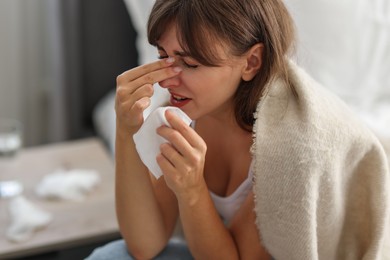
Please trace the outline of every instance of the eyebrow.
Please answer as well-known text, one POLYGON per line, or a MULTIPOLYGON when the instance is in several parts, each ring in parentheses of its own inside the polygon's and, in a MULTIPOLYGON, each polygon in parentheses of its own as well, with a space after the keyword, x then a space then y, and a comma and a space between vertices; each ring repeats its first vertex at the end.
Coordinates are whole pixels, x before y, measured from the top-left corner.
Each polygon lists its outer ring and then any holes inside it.
MULTIPOLYGON (((181 57, 190 57, 190 56, 187 52, 181 51, 174 51, 174 54, 181 57)), ((159 45, 157 43, 156 45, 157 49, 166 53, 165 49, 159 45)))

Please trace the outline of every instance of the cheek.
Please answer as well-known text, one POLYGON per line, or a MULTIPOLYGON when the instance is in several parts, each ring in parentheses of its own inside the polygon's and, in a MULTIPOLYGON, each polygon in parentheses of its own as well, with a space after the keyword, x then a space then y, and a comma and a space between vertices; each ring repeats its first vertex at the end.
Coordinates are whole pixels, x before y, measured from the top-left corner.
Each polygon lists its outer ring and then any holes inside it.
POLYGON ((193 70, 192 71, 187 69, 188 70, 183 70, 180 74, 180 81, 182 85, 188 88, 192 89, 197 88, 201 85, 204 84, 204 78, 206 77, 205 73, 193 70))
POLYGON ((190 70, 186 69, 188 70, 183 71, 181 74, 182 81, 188 84, 197 86, 208 85, 212 84, 220 80, 220 75, 212 70, 208 69, 190 70))

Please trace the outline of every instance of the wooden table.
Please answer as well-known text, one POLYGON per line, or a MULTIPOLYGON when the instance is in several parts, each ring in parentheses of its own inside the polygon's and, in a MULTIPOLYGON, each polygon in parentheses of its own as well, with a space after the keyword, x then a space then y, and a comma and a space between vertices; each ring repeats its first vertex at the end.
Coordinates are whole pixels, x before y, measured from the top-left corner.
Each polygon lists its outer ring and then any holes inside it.
POLYGON ((92 138, 76 141, 54 144, 38 147, 28 148, 21 151, 12 160, 12 165, 8 164, 6 169, 0 160, 0 180, 15 179, 21 181, 24 186, 24 196, 40 208, 51 213, 53 217, 52 222, 45 228, 36 232, 28 241, 20 243, 13 243, 8 241, 5 235, 10 222, 7 212, 9 200, 0 198, 0 259, 15 257, 21 257, 34 254, 66 249, 71 247, 89 244, 119 237, 119 233, 115 214, 114 201, 114 162, 99 139, 92 138), (73 169, 95 169, 101 177, 101 183, 82 202, 66 201, 49 201, 41 199, 36 195, 34 190, 38 182, 46 175, 63 166, 73 169))

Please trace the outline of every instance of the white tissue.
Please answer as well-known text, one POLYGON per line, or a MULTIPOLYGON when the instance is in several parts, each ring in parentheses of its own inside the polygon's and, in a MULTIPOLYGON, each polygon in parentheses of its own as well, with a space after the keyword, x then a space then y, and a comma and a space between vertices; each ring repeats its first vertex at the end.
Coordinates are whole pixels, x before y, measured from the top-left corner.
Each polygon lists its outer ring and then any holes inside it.
POLYGON ((165 111, 169 110, 173 112, 181 118, 188 126, 191 122, 191 120, 183 111, 176 107, 160 107, 153 111, 146 119, 142 126, 139 130, 133 137, 136 147, 138 153, 142 161, 157 180, 162 174, 161 170, 157 163, 156 158, 160 151, 160 145, 168 141, 156 133, 156 129, 162 125, 170 126, 165 117, 165 111))
POLYGON ((11 220, 11 224, 7 231, 6 235, 9 240, 15 242, 22 242, 28 240, 33 234, 37 230, 45 227, 52 219, 51 214, 44 211, 38 208, 25 198, 22 196, 18 196, 11 199, 9 203, 9 215, 11 220))
POLYGON ((6 198, 13 197, 19 195, 23 192, 23 186, 21 183, 21 182, 14 180, 10 180, 8 181, 0 181, 0 198, 6 198))
POLYGON ((100 178, 97 172, 93 170, 88 170, 78 169, 68 170, 60 169, 55 171, 55 172, 45 176, 36 187, 36 192, 38 196, 49 199, 54 199, 71 200, 78 201, 83 200, 88 193, 100 182, 100 178))

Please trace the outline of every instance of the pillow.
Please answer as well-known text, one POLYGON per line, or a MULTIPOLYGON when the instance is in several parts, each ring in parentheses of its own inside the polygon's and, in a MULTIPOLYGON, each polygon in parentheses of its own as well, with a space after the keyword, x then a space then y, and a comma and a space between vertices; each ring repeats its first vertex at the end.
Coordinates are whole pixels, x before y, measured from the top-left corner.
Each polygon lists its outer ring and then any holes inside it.
POLYGON ((295 21, 298 33, 297 54, 296 61, 310 73, 315 79, 345 100, 378 134, 385 135, 390 138, 390 131, 386 130, 390 128, 390 75, 389 71, 390 65, 390 0, 346 0, 342 1, 336 0, 302 0, 298 1, 292 0, 285 1, 295 21))

